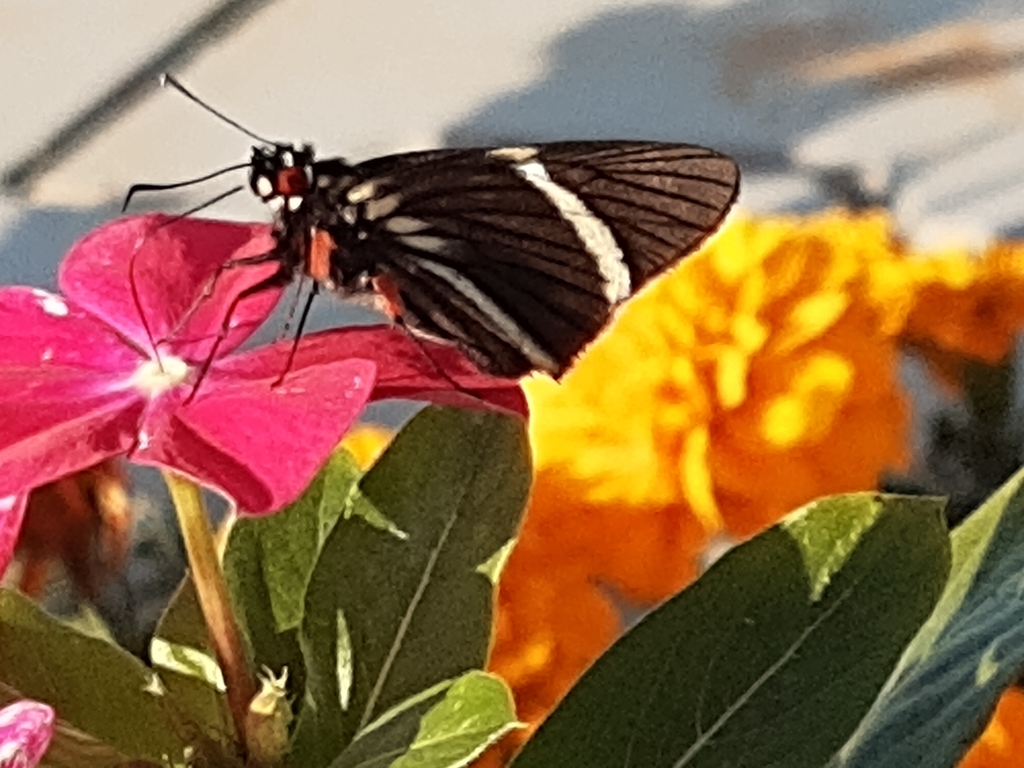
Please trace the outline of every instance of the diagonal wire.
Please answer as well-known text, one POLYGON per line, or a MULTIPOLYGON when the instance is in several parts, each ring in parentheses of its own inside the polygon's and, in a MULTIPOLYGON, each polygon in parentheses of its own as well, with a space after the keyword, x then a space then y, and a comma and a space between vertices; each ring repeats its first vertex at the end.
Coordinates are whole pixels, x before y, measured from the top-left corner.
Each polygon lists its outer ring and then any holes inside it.
POLYGON ((181 67, 212 43, 232 31, 273 0, 223 0, 193 23, 103 95, 49 136, 42 144, 4 169, 0 181, 0 191, 10 194, 25 193, 40 176, 79 148, 106 126, 115 120, 158 86, 158 79, 161 74, 181 67))

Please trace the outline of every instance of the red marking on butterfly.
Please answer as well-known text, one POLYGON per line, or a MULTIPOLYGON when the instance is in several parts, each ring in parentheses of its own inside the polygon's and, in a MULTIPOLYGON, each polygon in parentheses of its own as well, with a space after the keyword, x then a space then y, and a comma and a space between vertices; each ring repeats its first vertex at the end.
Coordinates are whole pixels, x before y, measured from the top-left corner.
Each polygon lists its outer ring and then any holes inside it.
POLYGON ((398 318, 404 314, 404 308, 397 284, 387 276, 378 275, 371 278, 371 284, 379 299, 380 307, 389 317, 398 318))
POLYGON ((310 278, 320 283, 328 283, 331 278, 331 256, 337 248, 335 241, 327 231, 322 229, 313 229, 306 260, 306 270, 310 278))
POLYGON ((309 188, 308 178, 304 169, 297 167, 287 167, 278 170, 276 174, 275 183, 275 191, 278 195, 289 196, 300 196, 304 195, 308 192, 309 188))

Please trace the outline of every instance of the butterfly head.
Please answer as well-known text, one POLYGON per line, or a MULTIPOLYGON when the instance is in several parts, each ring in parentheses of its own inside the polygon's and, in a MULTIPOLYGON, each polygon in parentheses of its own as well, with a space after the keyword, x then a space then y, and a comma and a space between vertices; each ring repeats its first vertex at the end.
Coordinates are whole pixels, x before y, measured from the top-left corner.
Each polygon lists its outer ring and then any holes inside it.
POLYGON ((298 149, 288 143, 253 147, 250 165, 250 186, 254 194, 275 210, 298 211, 311 187, 314 155, 312 148, 307 144, 298 149))

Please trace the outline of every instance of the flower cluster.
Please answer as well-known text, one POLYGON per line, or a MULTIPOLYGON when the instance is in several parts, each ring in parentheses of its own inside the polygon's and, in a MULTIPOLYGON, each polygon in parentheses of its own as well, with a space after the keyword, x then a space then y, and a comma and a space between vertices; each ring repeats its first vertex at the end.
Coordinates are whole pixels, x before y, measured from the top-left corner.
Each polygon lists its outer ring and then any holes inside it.
POLYGON ((813 217, 770 220, 735 219, 701 252, 625 306, 611 329, 591 346, 560 384, 538 376, 523 382, 530 404, 536 479, 527 519, 500 586, 497 634, 490 666, 512 683, 522 718, 536 724, 621 630, 618 606, 650 606, 677 592, 696 575, 700 559, 717 538, 739 540, 766 528, 787 512, 821 495, 874 488, 883 472, 905 468, 908 458, 908 401, 897 374, 901 353, 929 347, 956 357, 995 362, 1007 353, 1017 330, 1024 325, 1024 249, 1003 245, 985 254, 912 254, 895 238, 885 215, 834 212, 813 217))

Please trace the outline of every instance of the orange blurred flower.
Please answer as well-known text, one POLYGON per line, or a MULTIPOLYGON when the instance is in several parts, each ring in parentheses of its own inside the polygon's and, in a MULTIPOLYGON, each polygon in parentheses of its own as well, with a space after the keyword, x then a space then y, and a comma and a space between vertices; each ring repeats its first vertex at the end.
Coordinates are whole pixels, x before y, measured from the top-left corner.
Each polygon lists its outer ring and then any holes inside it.
POLYGON ((1021 765, 1021 755, 1024 755, 1024 691, 1014 687, 1007 690, 1000 699, 995 712, 985 731, 961 762, 959 768, 1016 768, 1021 765))
MULTIPOLYGON (((909 282, 883 216, 833 213, 809 219, 733 220, 703 252, 658 281, 624 307, 610 330, 590 347, 560 384, 539 376, 523 381, 530 404, 536 478, 528 515, 500 585, 497 632, 490 667, 511 684, 523 719, 536 724, 619 633, 615 599, 648 606, 677 592, 696 576, 698 558, 713 535, 724 532, 743 538, 771 524, 793 508, 821 495, 875 487, 881 471, 905 464, 906 406, 896 378, 897 350, 894 335, 910 311, 905 289, 909 282)), ((519 732, 488 760, 498 765, 529 732, 519 732)))
MULTIPOLYGON (((531 403, 533 440, 538 467, 560 466, 564 474, 580 482, 586 501, 625 505, 646 519, 651 508, 672 507, 677 515, 693 515, 707 534, 723 529, 744 538, 819 495, 874 487, 880 471, 905 464, 906 406, 896 378, 897 351, 891 331, 905 312, 878 275, 899 275, 886 219, 878 214, 856 216, 832 212, 812 219, 735 220, 699 255, 658 282, 624 308, 611 330, 590 348, 560 386, 539 377, 524 382, 531 403)), ((629 595, 632 583, 603 573, 629 595)), ((660 599, 672 593, 661 590, 647 599, 660 599)))
POLYGON ((120 570, 130 545, 132 512, 123 469, 117 460, 109 460, 33 490, 29 497, 16 548, 16 555, 21 564, 19 588, 29 596, 40 597, 48 582, 53 562, 61 562, 74 585, 84 597, 95 600, 104 580, 120 570))
POLYGON ((1024 249, 1018 244, 997 244, 978 257, 965 252, 948 253, 909 262, 907 267, 914 285, 912 293, 913 301, 900 339, 912 350, 923 356, 940 381, 958 390, 964 367, 970 360, 995 365, 1003 362, 1024 322, 1024 249))
POLYGON ((880 473, 906 465, 907 406, 897 378, 898 353, 891 331, 898 326, 905 307, 896 298, 904 283, 885 216, 832 213, 805 220, 737 221, 691 266, 689 283, 694 283, 692 313, 699 314, 701 297, 712 294, 725 304, 730 330, 705 323, 699 351, 715 406, 708 425, 707 459, 714 497, 726 530, 742 539, 767 527, 798 506, 823 495, 876 487, 880 473))

